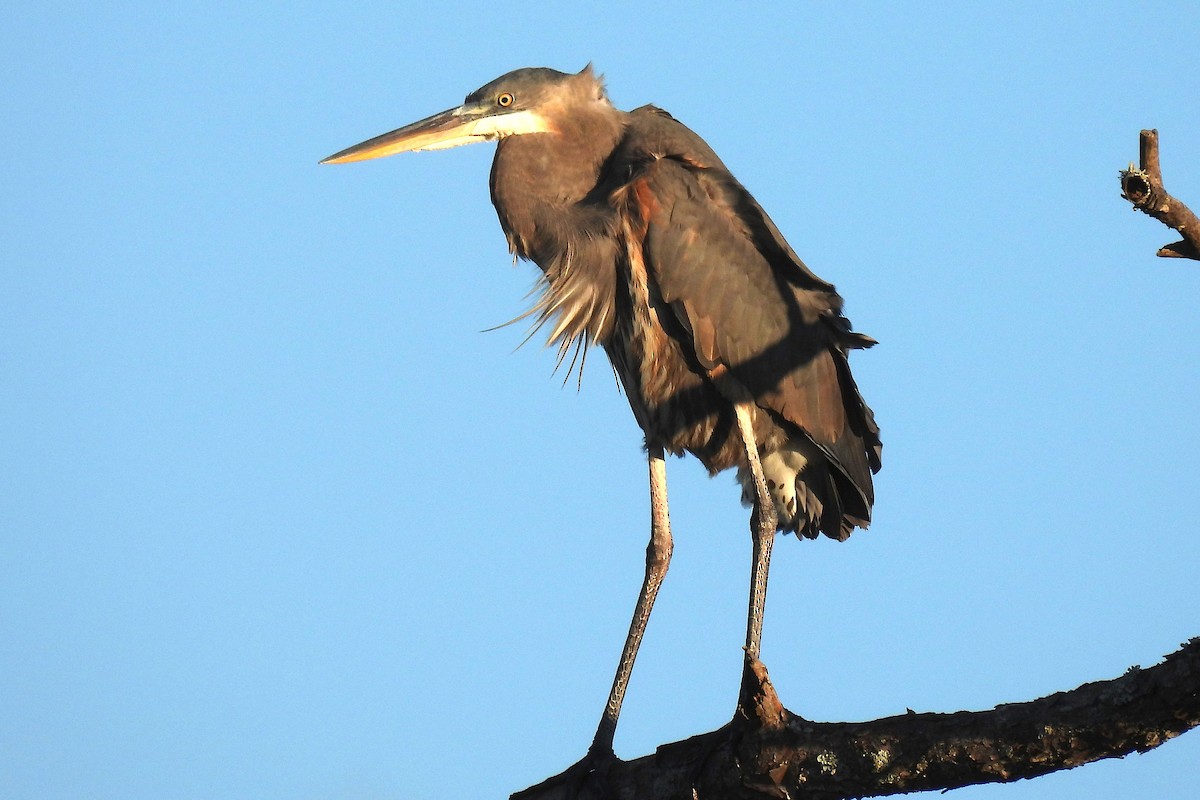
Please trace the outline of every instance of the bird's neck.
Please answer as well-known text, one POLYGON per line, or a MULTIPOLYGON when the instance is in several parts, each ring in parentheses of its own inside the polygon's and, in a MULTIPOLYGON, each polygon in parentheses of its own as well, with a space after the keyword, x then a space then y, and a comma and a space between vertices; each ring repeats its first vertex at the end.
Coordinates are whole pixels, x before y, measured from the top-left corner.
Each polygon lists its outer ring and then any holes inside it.
POLYGON ((625 125, 624 114, 605 104, 597 104, 595 108, 572 114, 556 124, 556 131, 510 137, 499 141, 491 175, 492 198, 511 248, 519 256, 535 261, 545 270, 551 269, 547 254, 562 252, 562 235, 579 227, 567 223, 580 211, 579 206, 596 188, 606 161, 620 141, 625 125))

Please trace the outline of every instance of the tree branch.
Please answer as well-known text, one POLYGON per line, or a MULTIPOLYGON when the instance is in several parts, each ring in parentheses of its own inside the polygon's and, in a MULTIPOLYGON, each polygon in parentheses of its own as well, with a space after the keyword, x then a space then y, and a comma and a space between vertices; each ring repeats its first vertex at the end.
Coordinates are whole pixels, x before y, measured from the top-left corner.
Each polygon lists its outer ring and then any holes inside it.
POLYGON ((1122 195, 1132 203, 1133 207, 1159 220, 1183 235, 1184 240, 1164 246, 1156 254, 1161 257, 1176 257, 1200 260, 1200 219, 1184 204, 1171 196, 1163 187, 1158 144, 1157 130, 1142 130, 1140 136, 1140 169, 1130 164, 1129 168, 1120 172, 1122 195))
POLYGON ((570 771, 512 796, 516 800, 565 800, 577 797, 672 800, 763 798, 829 800, 883 796, 1029 778, 1103 759, 1149 750, 1200 724, 1200 638, 1195 638, 1152 669, 1133 668, 1114 680, 1091 683, 1029 702, 1002 705, 988 711, 908 714, 859 723, 814 723, 788 712, 780 706, 760 663, 749 676, 755 700, 741 707, 755 709, 755 719, 740 716, 719 730, 660 747, 655 754, 627 762, 616 761, 586 782, 570 771))

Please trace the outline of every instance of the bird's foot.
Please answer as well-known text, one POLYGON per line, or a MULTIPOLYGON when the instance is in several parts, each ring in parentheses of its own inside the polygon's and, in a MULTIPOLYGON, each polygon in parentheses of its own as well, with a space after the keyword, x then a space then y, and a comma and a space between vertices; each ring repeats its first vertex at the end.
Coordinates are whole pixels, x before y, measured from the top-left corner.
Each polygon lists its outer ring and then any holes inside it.
POLYGON ((584 757, 561 773, 546 780, 539 784, 512 795, 510 800, 521 800, 521 798, 534 796, 558 798, 562 800, 603 800, 611 796, 609 785, 609 773, 612 767, 619 762, 611 748, 593 744, 584 757))
POLYGON ((782 729, 786 723, 788 715, 772 685, 765 666, 762 662, 747 653, 743 670, 736 719, 740 718, 759 727, 769 729, 782 729))

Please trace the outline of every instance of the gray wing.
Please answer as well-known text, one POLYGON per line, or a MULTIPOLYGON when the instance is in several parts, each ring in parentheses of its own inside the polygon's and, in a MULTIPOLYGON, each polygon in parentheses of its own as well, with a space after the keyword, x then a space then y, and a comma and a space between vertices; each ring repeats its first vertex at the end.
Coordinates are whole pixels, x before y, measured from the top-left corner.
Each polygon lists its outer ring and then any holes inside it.
POLYGON ((848 349, 869 347, 874 341, 851 330, 834 287, 816 276, 801 262, 763 210, 698 136, 656 108, 635 111, 623 155, 642 219, 644 260, 662 296, 689 337, 699 362, 709 371, 723 366, 761 406, 806 433, 853 486, 866 508, 857 509, 866 520, 873 497, 871 473, 879 469, 881 445, 873 416, 854 384, 846 359, 848 349))

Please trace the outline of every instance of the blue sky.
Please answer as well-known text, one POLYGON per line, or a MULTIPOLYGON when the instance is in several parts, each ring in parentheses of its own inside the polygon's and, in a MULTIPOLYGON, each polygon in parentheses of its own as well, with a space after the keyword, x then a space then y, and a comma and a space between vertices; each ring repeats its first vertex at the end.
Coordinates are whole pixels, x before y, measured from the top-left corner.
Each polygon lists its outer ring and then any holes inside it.
MULTIPOLYGON (((1200 206, 1200 111, 1180 87, 1199 72, 1200 11, 1175 4, 860 5, 671 3, 542 8, 537 4, 176 5, 23 3, 0 12, 1 128, 0 281, 0 796, 16 798, 500 798, 562 769, 583 754, 601 709, 640 578, 648 516, 640 433, 598 352, 577 392, 517 327, 482 332, 521 313, 536 270, 511 263, 487 196, 490 145, 340 167, 317 167, 320 157, 448 106, 498 74, 529 64, 575 70, 592 60, 622 108, 656 102, 703 135, 770 212, 807 264, 842 290, 853 323, 882 344, 854 358, 855 373, 884 430, 875 524, 846 543, 781 541, 775 551, 763 655, 786 706, 815 720, 860 720, 912 710, 951 711, 1025 700, 1154 662, 1200 631, 1195 520, 1200 266, 1152 256, 1172 234, 1119 199, 1117 170, 1136 157, 1139 129, 1159 128, 1167 188, 1200 206)), ((668 463, 676 554, 633 679, 615 747, 626 758, 723 723, 732 711, 739 676, 749 555, 747 516, 730 475, 709 479, 693 460, 668 463)), ((1024 783, 959 790, 959 799, 1183 797, 1194 792, 1200 736, 1192 733, 1153 752, 1024 783)))

